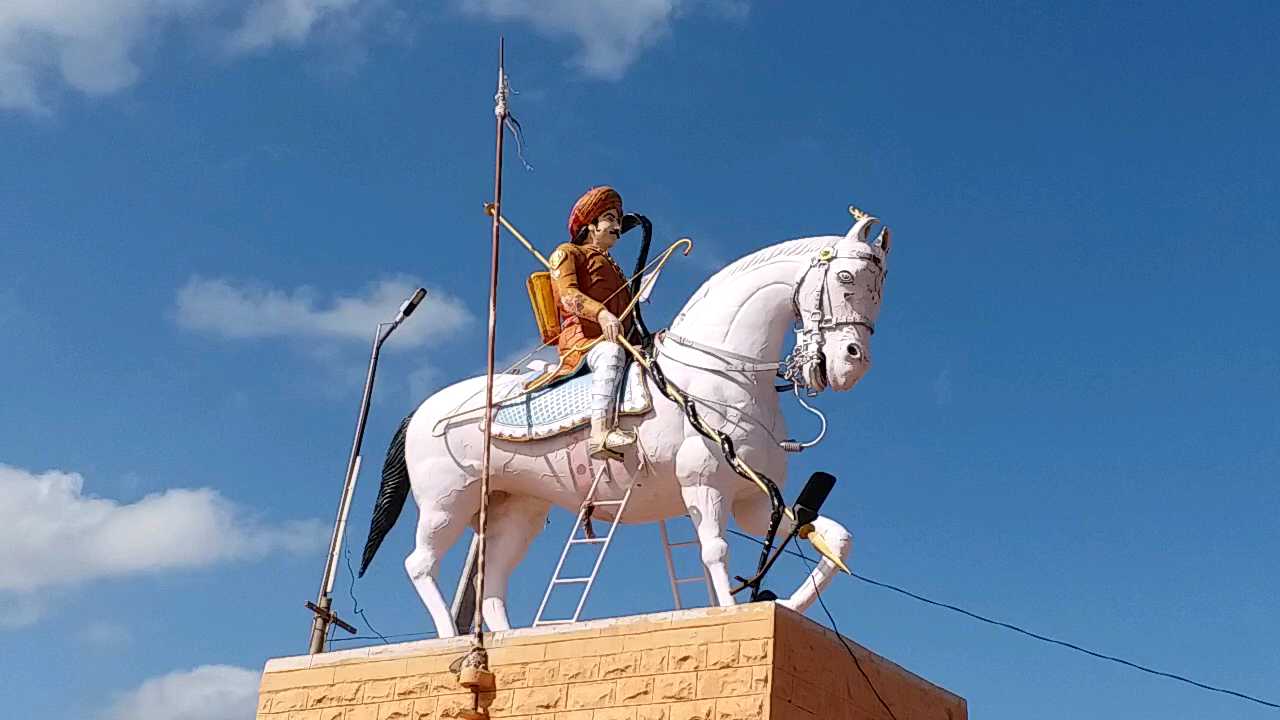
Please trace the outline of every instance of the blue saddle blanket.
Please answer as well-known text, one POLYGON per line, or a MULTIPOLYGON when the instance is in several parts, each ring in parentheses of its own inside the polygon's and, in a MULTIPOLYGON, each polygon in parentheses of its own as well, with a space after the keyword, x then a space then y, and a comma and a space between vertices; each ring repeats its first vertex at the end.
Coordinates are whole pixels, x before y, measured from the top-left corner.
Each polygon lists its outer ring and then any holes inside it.
MULTIPOLYGON (((590 422, 592 374, 588 373, 544 389, 536 390, 495 404, 492 431, 494 437, 510 440, 523 441, 547 438, 582 427, 590 422)), ((645 382, 642 368, 635 363, 628 368, 625 391, 618 414, 631 415, 645 414, 652 408, 650 395, 645 382)))

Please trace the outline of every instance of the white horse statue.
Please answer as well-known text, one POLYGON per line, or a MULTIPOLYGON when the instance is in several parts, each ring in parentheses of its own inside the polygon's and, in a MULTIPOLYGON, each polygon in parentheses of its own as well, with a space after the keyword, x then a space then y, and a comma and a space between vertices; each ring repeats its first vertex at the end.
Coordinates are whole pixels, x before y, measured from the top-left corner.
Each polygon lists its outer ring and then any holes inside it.
MULTIPOLYGON (((659 341, 655 357, 668 379, 694 399, 703 418, 734 439, 738 456, 782 486, 787 462, 779 440, 787 437, 774 379, 789 331, 796 330, 796 348, 788 364, 793 378, 812 391, 852 389, 871 366, 870 341, 880 304, 890 242, 887 227, 868 243, 869 232, 878 220, 854 209, 855 223, 846 235, 811 237, 779 243, 739 259, 712 276, 690 299, 659 341)), ((484 414, 474 399, 483 398, 484 376, 450 385, 428 398, 403 422, 390 447, 360 574, 364 571, 402 507, 410 486, 419 510, 415 547, 404 565, 441 638, 457 635, 453 619, 435 576, 440 561, 468 526, 476 528, 479 506, 484 414)), ((621 523, 647 523, 688 514, 693 522, 716 602, 721 606, 733 605, 725 535, 730 511, 743 531, 764 536, 770 522, 771 501, 758 487, 734 473, 719 447, 695 431, 679 407, 654 390, 646 375, 654 402, 650 412, 621 421, 638 432, 638 443, 622 461, 607 461, 616 484, 602 483, 597 500, 618 499, 630 483, 635 484, 621 523)), ((587 440, 585 428, 523 443, 493 439, 482 616, 489 630, 510 629, 505 601, 509 576, 545 523, 552 504, 577 512, 588 493, 583 483, 573 481, 566 450, 587 440)), ((830 559, 822 559, 794 594, 778 602, 803 612, 839 569, 830 559)), ((834 520, 820 516, 812 525, 829 551, 847 559, 853 536, 834 520)), ((525 375, 495 375, 495 399, 519 395, 525 375)), ((598 518, 611 518, 606 504, 595 511, 598 518)), ((780 538, 792 529, 784 518, 780 538)))

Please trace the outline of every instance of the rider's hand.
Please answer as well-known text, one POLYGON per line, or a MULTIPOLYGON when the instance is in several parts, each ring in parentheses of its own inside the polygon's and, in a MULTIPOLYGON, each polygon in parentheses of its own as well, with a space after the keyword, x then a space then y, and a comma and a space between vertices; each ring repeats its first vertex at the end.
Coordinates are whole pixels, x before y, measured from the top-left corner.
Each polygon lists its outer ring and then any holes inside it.
POLYGON ((621 321, 607 309, 601 309, 597 316, 597 322, 600 326, 602 330, 603 338, 608 341, 617 343, 623 332, 621 321))

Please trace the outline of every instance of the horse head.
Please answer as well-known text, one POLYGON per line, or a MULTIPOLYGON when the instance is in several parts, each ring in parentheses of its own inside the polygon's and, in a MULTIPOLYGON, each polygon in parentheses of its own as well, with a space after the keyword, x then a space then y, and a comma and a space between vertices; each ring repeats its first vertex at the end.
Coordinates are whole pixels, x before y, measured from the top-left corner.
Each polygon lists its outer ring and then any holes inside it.
POLYGON ((872 228, 880 222, 877 218, 851 207, 855 222, 847 234, 817 252, 797 284, 793 300, 798 321, 796 349, 789 364, 789 375, 815 393, 829 387, 837 391, 846 391, 854 387, 871 367, 870 343, 880 307, 890 245, 890 230, 883 225, 873 241, 868 241, 872 228))

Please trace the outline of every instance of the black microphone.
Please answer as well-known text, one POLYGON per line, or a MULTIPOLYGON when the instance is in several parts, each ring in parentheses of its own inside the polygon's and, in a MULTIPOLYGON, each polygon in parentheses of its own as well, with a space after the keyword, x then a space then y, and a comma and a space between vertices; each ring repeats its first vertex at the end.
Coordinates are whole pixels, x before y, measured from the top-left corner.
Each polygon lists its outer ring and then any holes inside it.
POLYGON ((805 485, 793 506, 793 510, 797 526, 807 525, 819 517, 819 510, 833 488, 836 478, 829 473, 818 471, 813 473, 805 485))
POLYGON ((425 297, 427 293, 426 289, 419 287, 413 296, 409 299, 401 306, 396 322, 398 322, 410 316, 425 297))

